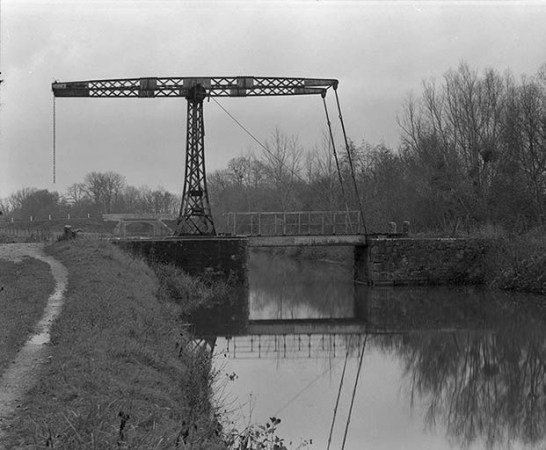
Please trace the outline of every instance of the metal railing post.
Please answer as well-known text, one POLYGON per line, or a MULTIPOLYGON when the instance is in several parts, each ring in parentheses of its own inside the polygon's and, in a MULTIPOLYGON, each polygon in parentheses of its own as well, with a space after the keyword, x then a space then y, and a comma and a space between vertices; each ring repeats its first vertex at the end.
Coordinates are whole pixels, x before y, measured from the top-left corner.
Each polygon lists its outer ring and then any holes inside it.
POLYGON ((361 211, 359 211, 357 212, 358 228, 358 234, 361 234, 362 230, 362 225, 361 227, 362 219, 362 215, 361 211))
POLYGON ((322 224, 321 230, 322 228, 321 234, 325 235, 325 213, 323 210, 322 215, 322 222, 321 226, 322 224))

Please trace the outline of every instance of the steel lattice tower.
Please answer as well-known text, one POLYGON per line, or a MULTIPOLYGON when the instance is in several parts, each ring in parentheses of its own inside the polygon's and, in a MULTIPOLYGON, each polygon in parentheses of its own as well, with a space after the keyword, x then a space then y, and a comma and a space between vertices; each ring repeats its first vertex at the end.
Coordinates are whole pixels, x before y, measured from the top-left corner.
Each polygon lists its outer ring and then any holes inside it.
POLYGON ((187 99, 187 133, 185 175, 182 202, 176 231, 176 235, 212 235, 216 234, 211 212, 206 180, 204 145, 204 136, 203 103, 206 96, 206 91, 202 85, 198 84, 189 91, 187 99))

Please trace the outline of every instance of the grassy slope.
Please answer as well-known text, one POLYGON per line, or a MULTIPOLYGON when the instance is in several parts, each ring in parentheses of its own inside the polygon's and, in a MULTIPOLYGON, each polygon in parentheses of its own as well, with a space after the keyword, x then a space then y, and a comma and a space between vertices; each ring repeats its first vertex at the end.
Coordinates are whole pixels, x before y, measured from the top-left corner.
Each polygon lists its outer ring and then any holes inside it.
POLYGON ((0 261, 0 285, 3 289, 0 294, 0 374, 13 358, 19 348, 23 345, 32 329, 41 317, 48 299, 54 288, 54 281, 47 264, 32 258, 27 258, 18 263, 7 261, 0 261))
POLYGON ((493 285, 502 289, 523 292, 527 292, 541 294, 546 294, 546 233, 542 230, 537 229, 520 236, 517 236, 505 242, 502 251, 496 254, 498 263, 493 285))
POLYGON ((186 440, 193 440, 192 448, 213 448, 217 446, 210 406, 210 367, 208 355, 200 349, 194 350, 178 319, 182 308, 167 300, 157 300, 158 282, 151 269, 142 262, 131 258, 105 242, 57 243, 47 251, 65 265, 69 271, 68 295, 63 311, 52 330, 51 361, 46 367, 39 383, 29 394, 23 406, 25 412, 14 421, 6 448, 98 449, 102 448, 153 449, 176 448, 181 435, 186 435, 186 440))

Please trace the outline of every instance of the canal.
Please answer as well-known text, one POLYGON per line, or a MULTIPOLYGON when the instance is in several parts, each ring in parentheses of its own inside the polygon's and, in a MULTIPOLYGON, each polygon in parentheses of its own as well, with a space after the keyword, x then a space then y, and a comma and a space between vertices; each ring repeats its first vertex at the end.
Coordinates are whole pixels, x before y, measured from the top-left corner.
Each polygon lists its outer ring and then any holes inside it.
POLYGON ((538 297, 502 293, 467 287, 443 287, 371 288, 353 283, 352 269, 331 262, 303 260, 252 250, 249 262, 249 286, 243 301, 216 315, 215 321, 196 325, 198 334, 217 337, 213 361, 219 373, 216 394, 221 409, 240 429, 252 422, 264 424, 273 416, 282 419, 277 433, 295 448, 305 440, 314 442, 307 448, 341 449, 345 440, 345 449, 439 449, 544 448, 546 431, 546 328, 538 297))

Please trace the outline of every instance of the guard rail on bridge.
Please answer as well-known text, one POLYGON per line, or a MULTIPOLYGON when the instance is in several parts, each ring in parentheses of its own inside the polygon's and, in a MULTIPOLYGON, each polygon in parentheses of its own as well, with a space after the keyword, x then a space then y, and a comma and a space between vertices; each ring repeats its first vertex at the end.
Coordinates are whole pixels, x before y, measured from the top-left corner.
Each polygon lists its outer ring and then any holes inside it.
POLYGON ((230 212, 226 214, 227 233, 234 235, 267 236, 294 235, 353 235, 365 233, 361 213, 357 211, 296 211, 294 212, 230 212))

